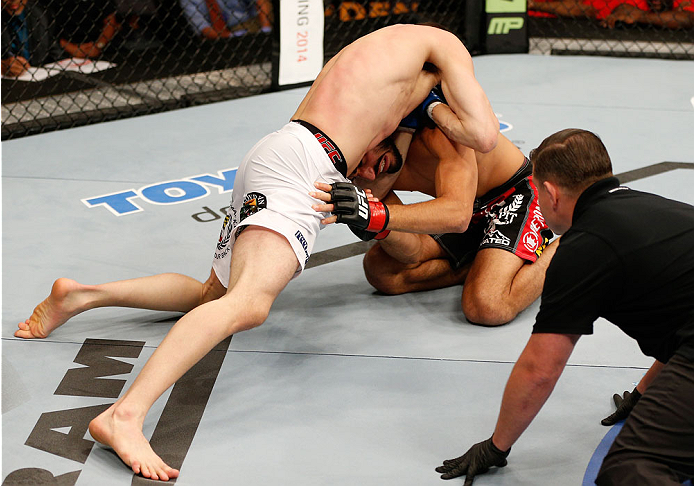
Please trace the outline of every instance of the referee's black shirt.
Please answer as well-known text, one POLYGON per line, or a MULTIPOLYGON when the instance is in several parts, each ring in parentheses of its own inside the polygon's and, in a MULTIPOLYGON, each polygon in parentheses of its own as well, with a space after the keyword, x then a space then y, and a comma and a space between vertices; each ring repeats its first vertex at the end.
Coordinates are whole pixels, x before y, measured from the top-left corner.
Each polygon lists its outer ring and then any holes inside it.
POLYGON ((594 321, 599 317, 606 318, 636 340, 645 354, 665 363, 676 351, 694 362, 694 206, 620 186, 617 178, 611 177, 599 181, 587 188, 578 199, 574 212, 572 226, 563 236, 547 272, 539 311, 532 333, 592 334, 594 321))

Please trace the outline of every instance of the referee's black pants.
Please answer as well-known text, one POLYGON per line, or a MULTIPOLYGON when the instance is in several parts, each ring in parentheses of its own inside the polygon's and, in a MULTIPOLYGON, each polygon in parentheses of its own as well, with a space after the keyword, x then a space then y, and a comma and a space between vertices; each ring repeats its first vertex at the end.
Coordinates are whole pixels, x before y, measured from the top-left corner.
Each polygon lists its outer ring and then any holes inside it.
POLYGON ((694 477, 694 362, 676 353, 657 376, 632 411, 605 458, 595 483, 600 486, 625 485, 652 485, 656 486, 679 485, 686 480, 694 477))

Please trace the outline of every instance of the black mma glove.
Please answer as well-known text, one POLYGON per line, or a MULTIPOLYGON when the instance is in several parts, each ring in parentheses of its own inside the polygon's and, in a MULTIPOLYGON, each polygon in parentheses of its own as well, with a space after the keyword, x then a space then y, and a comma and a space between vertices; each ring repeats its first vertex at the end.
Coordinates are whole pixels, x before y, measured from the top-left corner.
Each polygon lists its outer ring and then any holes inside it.
POLYGON ((362 230, 356 228, 349 225, 349 228, 357 237, 363 241, 369 241, 373 239, 381 240, 387 237, 391 230, 385 230, 379 233, 362 230))
POLYGON ((619 421, 626 418, 634 407, 642 395, 635 387, 632 392, 626 391, 623 393, 623 397, 618 394, 613 394, 613 399, 617 408, 616 411, 601 421, 601 425, 609 426, 613 425, 619 421))
MULTIPOLYGON (((338 182, 331 184, 331 198, 330 203, 334 205, 333 214, 337 216, 337 223, 347 224, 356 235, 366 241, 379 236, 380 232, 384 234, 389 220, 389 212, 387 206, 380 202, 369 202, 364 190, 351 183, 345 182, 338 182), (367 234, 373 232, 373 237, 367 234)), ((388 234, 386 233, 380 239, 384 238, 388 234)))
POLYGON ((444 461, 442 466, 436 468, 437 472, 442 473, 441 479, 450 479, 466 475, 464 486, 471 486, 476 475, 486 473, 492 466, 503 467, 507 465, 506 459, 509 454, 511 449, 505 452, 498 449, 493 443, 491 437, 487 440, 473 445, 464 455, 454 459, 444 461))
POLYGON ((418 106, 400 122, 399 127, 409 129, 415 131, 424 126, 433 127, 435 125, 431 116, 431 111, 437 104, 446 103, 439 85, 430 91, 430 92, 423 102, 418 106))

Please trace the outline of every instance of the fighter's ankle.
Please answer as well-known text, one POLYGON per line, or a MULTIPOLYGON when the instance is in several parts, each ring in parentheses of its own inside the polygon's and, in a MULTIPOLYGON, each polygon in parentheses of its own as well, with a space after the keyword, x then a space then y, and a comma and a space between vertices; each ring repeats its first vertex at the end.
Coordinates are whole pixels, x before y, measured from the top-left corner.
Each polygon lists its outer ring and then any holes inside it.
POLYGON ((112 413, 114 419, 119 421, 128 422, 137 422, 142 423, 147 412, 139 407, 138 407, 126 402, 121 402, 114 405, 112 413))

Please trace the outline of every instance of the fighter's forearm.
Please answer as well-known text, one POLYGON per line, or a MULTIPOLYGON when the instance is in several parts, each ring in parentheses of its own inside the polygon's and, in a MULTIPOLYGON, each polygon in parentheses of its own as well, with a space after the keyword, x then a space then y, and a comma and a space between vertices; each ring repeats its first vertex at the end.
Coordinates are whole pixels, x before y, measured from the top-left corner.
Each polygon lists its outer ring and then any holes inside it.
POLYGON ((485 153, 489 152, 496 146, 499 133, 499 126, 498 121, 491 108, 486 106, 479 109, 480 115, 476 119, 461 113, 454 113, 448 105, 442 103, 435 106, 431 113, 431 118, 449 139, 480 152, 485 153))
POLYGON ((422 202, 403 205, 388 205, 390 216, 387 228, 391 230, 425 234, 462 232, 466 232, 472 213, 472 207, 457 199, 443 197, 439 197, 434 199, 422 202))

